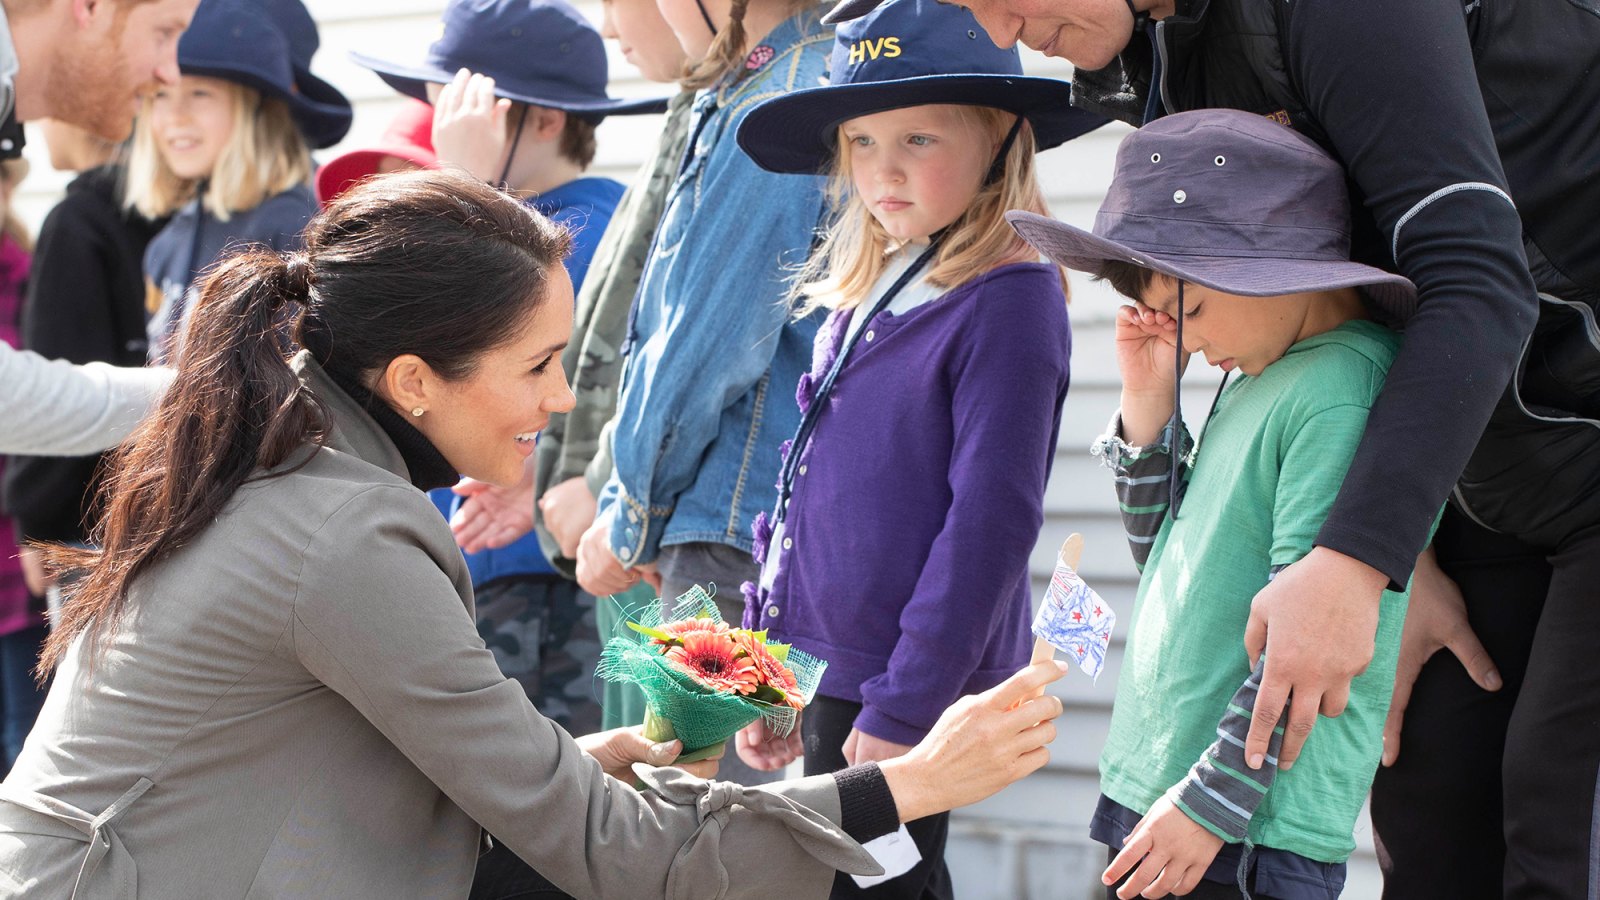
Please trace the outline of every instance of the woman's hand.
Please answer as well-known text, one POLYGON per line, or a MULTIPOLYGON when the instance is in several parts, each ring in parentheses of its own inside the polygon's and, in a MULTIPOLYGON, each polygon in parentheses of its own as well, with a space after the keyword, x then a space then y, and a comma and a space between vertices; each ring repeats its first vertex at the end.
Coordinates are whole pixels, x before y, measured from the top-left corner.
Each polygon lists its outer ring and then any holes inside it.
POLYGON ((432 141, 438 160, 458 166, 478 180, 487 182, 498 177, 506 155, 507 135, 506 123, 511 101, 495 97, 493 78, 461 69, 452 81, 441 89, 435 104, 432 141))
POLYGON ((1116 355, 1122 379, 1122 408, 1123 439, 1132 445, 1139 446, 1154 442, 1173 413, 1174 355, 1176 344, 1176 322, 1170 315, 1139 304, 1118 307, 1115 332, 1116 355))
POLYGON ((1184 895, 1193 890, 1225 842, 1189 817, 1163 795, 1129 835, 1124 847, 1102 874, 1102 881, 1106 886, 1114 885, 1132 869, 1134 874, 1117 890, 1116 896, 1125 900, 1136 897, 1157 898, 1172 894, 1184 895))
POLYGON ((784 768, 803 755, 803 744, 797 719, 795 727, 788 735, 780 736, 772 730, 764 718, 760 718, 737 733, 735 742, 737 755, 745 764, 758 771, 776 771, 784 768))
POLYGON ((905 755, 882 762, 880 767, 895 799, 903 823, 977 802, 1041 768, 1048 760, 1047 746, 1055 737, 1054 719, 1063 711, 1061 700, 1053 696, 1034 696, 1046 685, 1059 679, 1068 669, 1066 662, 1050 661, 1028 666, 987 692, 961 698, 945 711, 928 736, 905 755))
POLYGON ((878 738, 853 728, 842 749, 848 765, 858 765, 868 762, 879 762, 905 755, 913 748, 909 745, 900 744, 878 738))
MULTIPOLYGON (((636 783, 631 768, 633 763, 640 762, 657 767, 670 765, 682 753, 682 743, 676 740, 658 743, 646 739, 642 733, 642 726, 632 726, 581 736, 574 739, 581 749, 599 762, 606 774, 630 784, 636 783)), ((699 778, 710 779, 716 775, 722 754, 720 750, 715 757, 679 766, 685 771, 699 778)))
POLYGON ((590 490, 585 478, 580 476, 570 478, 549 488, 538 503, 546 527, 559 545, 561 554, 570 559, 576 559, 579 544, 585 532, 594 522, 597 510, 597 500, 590 490))
POLYGON ((613 595, 631 588, 640 578, 639 573, 625 568, 612 551, 609 542, 610 522, 598 519, 585 532, 578 547, 576 574, 580 587, 598 597, 613 595))

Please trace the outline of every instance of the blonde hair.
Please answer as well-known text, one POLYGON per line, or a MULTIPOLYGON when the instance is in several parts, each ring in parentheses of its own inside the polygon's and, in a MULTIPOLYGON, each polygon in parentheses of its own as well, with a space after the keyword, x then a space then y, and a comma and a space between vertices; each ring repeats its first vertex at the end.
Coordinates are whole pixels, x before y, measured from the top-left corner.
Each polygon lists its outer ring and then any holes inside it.
MULTIPOLYGON (((744 19, 751 2, 770 2, 770 0, 731 0, 730 21, 718 31, 704 59, 688 61, 679 85, 686 90, 700 90, 713 85, 730 73, 736 73, 739 79, 746 74, 745 62, 751 49, 747 47, 744 19)), ((817 0, 786 0, 791 14, 814 5, 817 0)))
POLYGON ((23 250, 31 254, 34 248, 34 239, 28 228, 16 211, 14 193, 16 188, 26 177, 29 171, 29 166, 26 160, 19 158, 0 160, 0 177, 13 189, 13 199, 5 206, 3 221, 0 225, 0 232, 9 237, 23 250))
MULTIPOLYGON (((252 209, 271 197, 311 179, 310 152, 285 103, 243 85, 222 80, 234 103, 234 124, 229 140, 218 156, 203 199, 204 208, 220 221, 228 221, 233 213, 252 209)), ((195 196, 200 179, 182 179, 171 170, 160 153, 150 121, 151 100, 147 99, 136 125, 128 162, 125 205, 154 220, 171 214, 195 196)))
MULTIPOLYGON (((1005 158, 1000 178, 983 183, 961 216, 944 230, 941 244, 924 279, 938 288, 953 288, 1013 259, 1039 257, 1003 218, 1006 211, 1016 209, 1049 216, 1038 182, 1034 160, 1036 145, 1030 124, 1024 120, 1005 158)), ((879 224, 853 187, 849 158, 849 146, 840 126, 829 191, 835 215, 823 241, 794 279, 793 300, 798 303, 802 316, 819 308, 852 309, 865 301, 884 272, 890 255, 901 246, 879 224)), ((993 107, 957 106, 971 124, 1003 140, 1015 120, 1015 115, 993 107)), ((1062 290, 1067 291, 1066 276, 1062 270, 1062 290)))

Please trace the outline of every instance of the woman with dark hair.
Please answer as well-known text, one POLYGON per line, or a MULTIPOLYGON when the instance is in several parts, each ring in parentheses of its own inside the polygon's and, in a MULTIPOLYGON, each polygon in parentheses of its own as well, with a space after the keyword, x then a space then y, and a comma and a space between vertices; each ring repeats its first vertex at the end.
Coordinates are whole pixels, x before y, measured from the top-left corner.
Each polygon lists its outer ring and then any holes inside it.
POLYGON ((0 794, 0 895, 126 897, 466 897, 482 832, 490 831, 567 893, 581 897, 689 897, 822 896, 836 868, 862 873, 876 868, 859 845, 909 820, 980 799, 1043 765, 1060 700, 1035 694, 1063 670, 1052 663, 1029 668, 990 692, 958 702, 924 743, 903 758, 761 789, 702 781, 680 770, 630 769, 632 762, 668 762, 678 750, 625 729, 574 739, 536 712, 519 686, 503 676, 474 628, 468 573, 448 527, 421 492, 467 475, 497 484, 515 482, 547 417, 573 405, 558 359, 571 326, 572 288, 562 266, 566 233, 513 199, 458 175, 419 171, 374 180, 343 195, 309 225, 304 251, 285 258, 257 251, 230 258, 205 282, 172 391, 115 462, 93 551, 61 551, 58 562, 84 569, 44 654, 57 676, 38 724, 0 794), (279 351, 280 323, 291 314, 302 350, 287 361, 279 351), (606 776, 641 777, 652 790, 636 791, 606 776))

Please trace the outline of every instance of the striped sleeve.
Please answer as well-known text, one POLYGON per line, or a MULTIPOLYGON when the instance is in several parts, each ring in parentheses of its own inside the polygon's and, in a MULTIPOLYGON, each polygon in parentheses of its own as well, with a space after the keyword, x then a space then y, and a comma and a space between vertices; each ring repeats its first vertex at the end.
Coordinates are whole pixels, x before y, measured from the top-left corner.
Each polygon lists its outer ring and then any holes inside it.
POLYGON ((1108 424, 1106 433, 1094 442, 1090 452, 1112 470, 1124 528, 1136 566, 1142 575, 1152 545, 1164 520, 1169 504, 1169 481, 1173 459, 1172 446, 1180 442, 1179 465, 1186 469, 1194 445, 1188 430, 1180 425, 1176 437, 1171 424, 1164 428, 1156 442, 1142 447, 1132 447, 1123 440, 1119 410, 1108 424))
MULTIPOLYGON (((1265 665, 1265 654, 1230 701, 1217 729, 1217 740, 1209 747, 1183 780, 1168 793, 1173 802, 1191 818, 1227 842, 1246 841, 1250 820, 1275 779, 1284 730, 1281 724, 1273 731, 1261 769, 1250 769, 1245 761, 1244 747, 1265 665)), ((1273 576, 1284 567, 1273 568, 1273 576)))

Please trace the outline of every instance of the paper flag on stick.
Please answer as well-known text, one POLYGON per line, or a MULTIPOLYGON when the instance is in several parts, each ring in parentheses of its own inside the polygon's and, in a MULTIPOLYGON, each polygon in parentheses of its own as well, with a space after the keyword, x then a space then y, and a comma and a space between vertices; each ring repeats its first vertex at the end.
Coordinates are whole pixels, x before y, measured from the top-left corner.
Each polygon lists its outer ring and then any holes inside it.
POLYGON ((1104 666, 1106 654, 1116 615, 1100 596, 1082 580, 1074 569, 1081 556, 1082 538, 1074 533, 1064 544, 1049 586, 1032 628, 1037 640, 1034 657, 1036 661, 1041 658, 1041 649, 1045 644, 1064 653, 1088 675, 1097 679, 1104 666))

